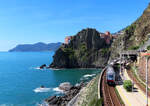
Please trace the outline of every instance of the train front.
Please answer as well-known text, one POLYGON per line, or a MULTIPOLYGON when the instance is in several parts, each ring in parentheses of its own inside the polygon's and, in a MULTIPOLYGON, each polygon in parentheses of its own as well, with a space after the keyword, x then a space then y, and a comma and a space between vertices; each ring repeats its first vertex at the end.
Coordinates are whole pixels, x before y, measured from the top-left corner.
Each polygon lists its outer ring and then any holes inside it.
POLYGON ((115 72, 113 67, 111 66, 109 66, 106 71, 106 80, 109 85, 114 85, 115 83, 115 72))

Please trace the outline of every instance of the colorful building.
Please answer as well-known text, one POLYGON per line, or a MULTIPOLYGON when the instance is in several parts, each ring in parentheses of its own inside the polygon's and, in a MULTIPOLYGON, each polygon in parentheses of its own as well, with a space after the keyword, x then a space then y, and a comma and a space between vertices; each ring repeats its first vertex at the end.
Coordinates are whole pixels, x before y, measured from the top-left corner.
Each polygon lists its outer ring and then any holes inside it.
POLYGON ((65 44, 69 44, 70 40, 74 37, 72 36, 68 36, 66 37, 65 38, 65 44))
MULTIPOLYGON (((106 33, 100 33, 100 37, 105 39, 107 45, 108 44, 109 45, 110 44, 112 39, 116 39, 117 37, 117 35, 110 35, 112 34, 108 31, 104 32, 106 33)), ((66 36, 65 39, 65 43, 63 44, 69 44, 70 40, 74 37, 72 36, 66 36)))
POLYGON ((106 44, 110 44, 110 42, 113 38, 109 31, 104 32, 106 33, 100 33, 101 38, 104 38, 106 42, 106 44))

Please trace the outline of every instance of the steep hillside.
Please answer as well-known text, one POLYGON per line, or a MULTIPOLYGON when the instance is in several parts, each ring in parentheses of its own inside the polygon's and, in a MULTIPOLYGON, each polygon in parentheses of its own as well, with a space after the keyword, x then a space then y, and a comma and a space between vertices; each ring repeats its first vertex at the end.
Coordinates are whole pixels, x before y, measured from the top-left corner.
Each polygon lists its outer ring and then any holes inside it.
POLYGON ((148 40, 150 33, 150 5, 148 5, 148 6, 144 11, 141 17, 139 17, 136 21, 126 28, 124 29, 123 30, 124 33, 121 35, 113 42, 111 50, 112 52, 111 51, 112 56, 111 54, 111 59, 116 57, 117 56, 118 56, 119 51, 122 50, 136 50, 143 46, 144 43, 148 40))
POLYGON ((65 44, 60 47, 56 52, 53 58, 54 58, 52 64, 49 66, 52 68, 91 68, 102 67, 106 64, 108 60, 110 55, 109 48, 111 45, 112 40, 111 42, 110 40, 110 44, 107 44, 105 38, 101 38, 100 35, 100 34, 96 29, 92 29, 88 28, 89 29, 84 29, 75 35, 71 40, 69 44, 65 44))
POLYGON ((148 6, 143 13, 141 17, 140 17, 131 25, 125 29, 125 36, 124 38, 126 42, 125 43, 126 48, 131 48, 131 49, 133 48, 129 45, 136 46, 141 46, 144 42, 148 40, 148 36, 150 33, 150 5, 148 5, 148 6))

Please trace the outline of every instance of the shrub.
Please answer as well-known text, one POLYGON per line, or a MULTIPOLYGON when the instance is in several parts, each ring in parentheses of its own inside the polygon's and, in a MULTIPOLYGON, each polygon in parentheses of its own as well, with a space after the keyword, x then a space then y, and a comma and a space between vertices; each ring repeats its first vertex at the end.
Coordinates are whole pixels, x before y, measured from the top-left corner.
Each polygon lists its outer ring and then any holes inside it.
POLYGON ((103 102, 103 98, 98 99, 94 97, 94 99, 93 97, 89 104, 89 106, 102 106, 103 102))
POLYGON ((109 48, 102 48, 101 51, 102 55, 104 55, 108 53, 109 52, 109 48))
POLYGON ((123 87, 128 91, 132 91, 132 84, 131 80, 125 80, 123 84, 123 87))
POLYGON ((64 53, 70 57, 68 58, 72 60, 73 58, 74 60, 74 50, 71 48, 64 48, 64 50, 62 51, 66 52, 64 53))
POLYGON ((135 30, 136 26, 135 24, 132 24, 126 28, 125 31, 127 34, 132 35, 133 35, 135 30))
POLYGON ((85 43, 82 43, 79 48, 80 54, 83 55, 87 52, 88 52, 87 49, 87 47, 85 43))
POLYGON ((139 46, 132 46, 128 49, 131 50, 135 50, 139 49, 139 46))
POLYGON ((83 44, 80 44, 78 56, 80 57, 82 61, 86 62, 88 60, 89 50, 88 52, 86 43, 81 43, 83 44))
POLYGON ((150 50, 150 44, 148 47, 147 45, 147 50, 150 50))

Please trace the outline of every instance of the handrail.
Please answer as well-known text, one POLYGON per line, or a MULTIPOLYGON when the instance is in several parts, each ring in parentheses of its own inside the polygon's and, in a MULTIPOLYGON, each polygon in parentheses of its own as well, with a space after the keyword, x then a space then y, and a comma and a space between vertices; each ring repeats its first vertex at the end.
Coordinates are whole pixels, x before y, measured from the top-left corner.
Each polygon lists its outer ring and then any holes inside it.
POLYGON ((100 99, 102 97, 101 92, 101 85, 102 81, 101 83, 102 77, 106 69, 106 66, 102 71, 99 78, 98 85, 98 99, 100 99))
MULTIPOLYGON (((101 85, 102 81, 101 83, 102 77, 106 69, 106 67, 105 67, 100 74, 99 80, 98 83, 98 99, 100 99, 102 97, 101 92, 101 85)), ((81 91, 85 88, 82 88, 78 94, 70 101, 69 102, 67 105, 68 106, 73 106, 75 102, 79 96, 80 94, 81 96, 81 91)))
POLYGON ((74 106, 74 104, 79 96, 80 94, 81 96, 80 92, 81 94, 81 90, 72 100, 68 102, 67 106, 74 106))

